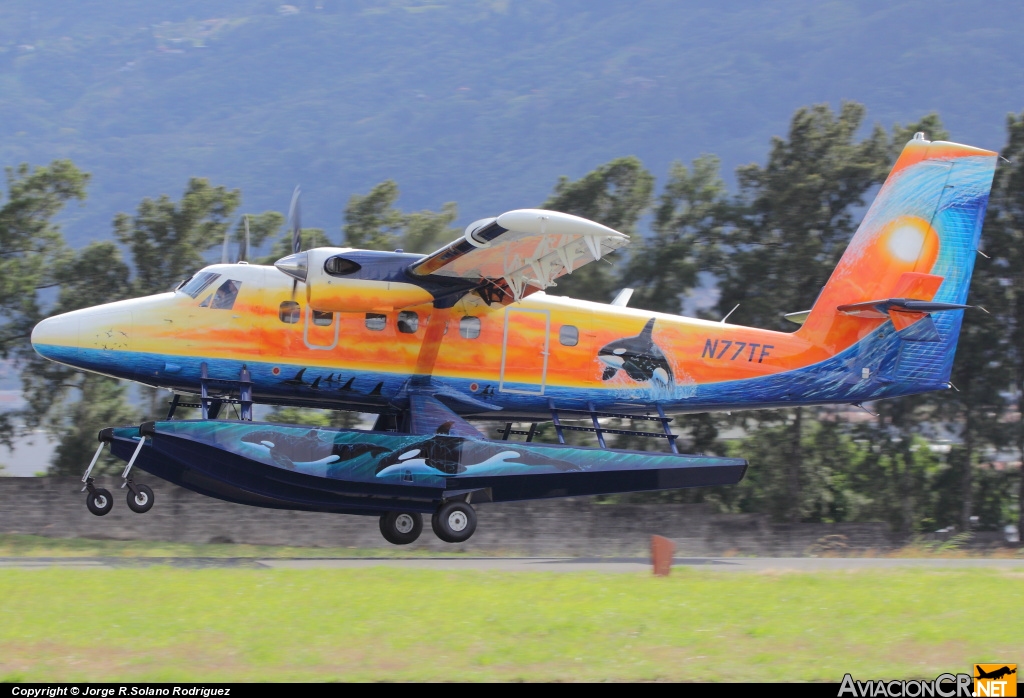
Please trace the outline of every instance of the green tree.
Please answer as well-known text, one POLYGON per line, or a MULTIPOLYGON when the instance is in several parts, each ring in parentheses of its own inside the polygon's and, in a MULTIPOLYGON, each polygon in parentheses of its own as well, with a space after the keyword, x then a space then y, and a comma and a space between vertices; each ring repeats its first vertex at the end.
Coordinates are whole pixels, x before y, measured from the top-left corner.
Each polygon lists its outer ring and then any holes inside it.
POLYGON ((728 214, 725 185, 719 174, 719 160, 713 155, 704 155, 694 160, 690 169, 678 161, 672 165, 668 181, 655 207, 650 237, 635 239, 631 246, 630 260, 624 275, 624 283, 636 288, 631 305, 667 313, 679 313, 683 297, 697 284, 697 273, 711 261, 728 214))
MULTIPOLYGON (((0 358, 12 359, 23 367, 36 357, 29 340, 33 326, 46 315, 41 292, 55 287, 62 282, 62 264, 72 254, 66 247, 59 227, 53 219, 71 200, 84 200, 89 175, 81 171, 68 160, 57 160, 48 166, 31 168, 26 164, 6 169, 7 193, 0 211, 0 358)), ((9 444, 14 433, 16 419, 25 418, 32 424, 38 416, 29 411, 22 414, 0 413, 0 440, 9 444)), ((23 382, 31 377, 22 370, 23 382)))
POLYGON ((343 236, 345 245, 359 249, 386 250, 395 249, 402 226, 402 214, 394 205, 399 195, 398 184, 390 179, 375 185, 367 195, 352 194, 344 212, 343 236))
MULTIPOLYGON (((1018 418, 1013 424, 1011 437, 1018 454, 1024 454, 1024 421, 1018 416, 1024 414, 1024 112, 1019 116, 1010 113, 1007 118, 1008 141, 1002 152, 1003 161, 997 168, 983 233, 983 248, 991 260, 981 257, 972 284, 971 302, 976 303, 973 290, 980 280, 988 279, 999 285, 986 284, 986 289, 998 290, 998 304, 989 298, 985 307, 996 315, 999 327, 988 338, 989 342, 1002 340, 1005 364, 1002 368, 1012 383, 1018 418)), ((1017 523, 1019 530, 1024 531, 1024 470, 1022 468, 1018 485, 1018 504, 1017 523)), ((961 361, 962 350, 958 352, 957 361, 961 361)))
POLYGON ((174 202, 165 194, 154 200, 147 197, 140 203, 134 216, 120 212, 114 219, 115 237, 129 248, 135 270, 134 291, 138 294, 153 294, 167 290, 205 264, 203 254, 210 248, 221 244, 233 213, 240 203, 241 197, 239 190, 228 190, 222 186, 213 186, 205 179, 191 177, 180 201, 174 202))
POLYGON ((427 210, 405 214, 395 206, 400 192, 394 180, 387 180, 375 186, 365 195, 352 194, 344 213, 345 220, 343 234, 345 245, 355 248, 373 250, 387 250, 402 249, 406 252, 429 254, 459 236, 460 230, 450 227, 458 216, 456 203, 452 202, 445 203, 439 212, 427 210))
MULTIPOLYGON (((263 244, 265 240, 277 234, 285 222, 285 218, 281 213, 274 211, 268 211, 258 214, 247 214, 239 219, 231 235, 230 242, 234 243, 234 249, 229 249, 229 258, 233 262, 245 238, 245 219, 248 219, 249 233, 249 248, 246 252, 246 261, 254 261, 252 257, 253 250, 263 244)), ((290 253, 290 247, 288 247, 286 254, 290 253)))
MULTIPOLYGON (((635 156, 617 159, 600 166, 577 181, 570 181, 568 177, 562 176, 550 196, 540 208, 572 214, 595 221, 628 235, 635 236, 637 222, 650 206, 654 183, 654 177, 635 156)), ((564 275, 558 279, 557 294, 607 303, 619 282, 607 263, 599 261, 584 266, 571 275, 564 275)))
MULTIPOLYGON (((719 310, 723 315, 739 305, 733 318, 737 323, 787 331, 796 329, 782 318, 784 313, 809 308, 831 273, 855 229, 854 212, 864 205, 864 195, 884 178, 889 158, 889 139, 881 127, 874 128, 868 137, 859 141, 857 137, 866 110, 858 103, 845 102, 837 115, 825 104, 798 109, 791 121, 788 136, 774 138, 766 166, 753 164, 737 168, 740 191, 733 225, 724 229, 722 264, 716 268, 720 289, 719 310)), ((804 410, 798 407, 791 413, 789 442, 785 450, 786 500, 802 502, 801 483, 804 410)), ((794 521, 800 517, 800 507, 793 506, 790 516, 794 521)), ((777 412, 764 417, 778 419, 777 412)))

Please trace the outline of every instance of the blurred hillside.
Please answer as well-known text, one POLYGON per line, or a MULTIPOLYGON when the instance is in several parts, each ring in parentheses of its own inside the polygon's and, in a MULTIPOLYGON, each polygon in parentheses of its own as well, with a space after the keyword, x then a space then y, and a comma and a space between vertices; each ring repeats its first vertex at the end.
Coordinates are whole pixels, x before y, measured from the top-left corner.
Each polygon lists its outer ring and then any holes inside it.
POLYGON ((606 0, 295 0, 290 4, 257 0, 180 0, 168 4, 135 0, 6 0, 0 7, 0 162, 41 164, 65 156, 93 175, 86 207, 70 207, 64 230, 73 245, 108 236, 114 213, 133 210, 142 196, 179 195, 190 175, 243 190, 245 211, 282 210, 295 183, 303 184, 307 224, 322 227, 340 243, 341 212, 350 195, 389 177, 399 182, 406 211, 458 201, 461 222, 543 201, 560 174, 576 177, 617 156, 635 154, 661 179, 672 162, 711 152, 721 156, 725 173, 742 163, 764 159, 771 135, 783 133, 792 110, 801 105, 850 99, 867 104, 870 119, 888 126, 937 110, 954 139, 996 149, 1005 141, 1005 113, 1024 107, 1024 54, 1015 49, 1024 19, 1017 4, 905 0, 851 3, 786 0, 761 4, 720 0, 610 2, 606 0))

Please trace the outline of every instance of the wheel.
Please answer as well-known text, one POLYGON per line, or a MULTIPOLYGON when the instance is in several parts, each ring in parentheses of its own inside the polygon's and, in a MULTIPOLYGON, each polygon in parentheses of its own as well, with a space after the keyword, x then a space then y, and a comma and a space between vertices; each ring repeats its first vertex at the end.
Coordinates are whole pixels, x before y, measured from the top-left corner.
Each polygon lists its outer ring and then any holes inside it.
POLYGON ((380 517, 380 530, 384 538, 389 542, 396 545, 405 545, 414 542, 421 534, 423 527, 422 517, 419 513, 397 512, 390 512, 380 517))
POLYGON ((431 517, 431 527, 437 537, 444 542, 453 543, 455 541, 448 538, 446 533, 440 525, 438 519, 438 510, 433 513, 431 517))
POLYGON ((474 533, 477 522, 475 510, 467 503, 459 501, 454 501, 443 504, 432 517, 432 527, 436 535, 443 541, 451 543, 459 543, 468 540, 474 533))
POLYGON ((110 512, 113 505, 113 501, 111 493, 107 490, 103 488, 96 488, 87 494, 87 507, 91 513, 97 516, 103 516, 110 512))
POLYGON ((137 513, 143 513, 147 512, 152 508, 154 501, 154 497, 152 489, 149 486, 142 484, 135 485, 136 493, 133 493, 130 489, 127 495, 127 503, 130 509, 137 513))

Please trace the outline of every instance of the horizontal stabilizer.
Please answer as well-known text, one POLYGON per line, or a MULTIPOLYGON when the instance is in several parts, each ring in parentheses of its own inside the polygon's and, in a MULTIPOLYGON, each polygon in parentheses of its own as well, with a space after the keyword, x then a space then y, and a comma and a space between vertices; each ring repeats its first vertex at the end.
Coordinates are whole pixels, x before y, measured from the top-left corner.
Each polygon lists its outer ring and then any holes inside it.
POLYGON ((891 311, 917 313, 927 313, 968 309, 974 306, 960 304, 928 301, 900 298, 889 298, 891 299, 878 300, 838 306, 837 310, 844 314, 859 317, 878 319, 889 317, 891 311))
POLYGON ((930 314, 937 312, 968 309, 974 306, 962 304, 900 298, 887 299, 839 306, 838 311, 844 314, 857 317, 873 319, 889 318, 901 338, 906 341, 927 342, 940 342, 941 337, 930 314))

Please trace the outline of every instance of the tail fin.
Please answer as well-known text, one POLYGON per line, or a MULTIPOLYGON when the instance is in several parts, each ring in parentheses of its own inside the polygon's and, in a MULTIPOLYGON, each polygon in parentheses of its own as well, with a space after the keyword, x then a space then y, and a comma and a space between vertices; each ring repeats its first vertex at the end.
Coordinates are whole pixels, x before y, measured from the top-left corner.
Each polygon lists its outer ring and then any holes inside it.
POLYGON ((891 320, 902 340, 915 342, 915 349, 930 354, 913 377, 903 376, 916 384, 927 383, 930 389, 947 380, 963 314, 961 308, 966 299, 997 157, 995 152, 947 142, 929 142, 920 134, 907 144, 797 335, 838 354, 891 320), (900 303, 904 300, 927 301, 931 303, 900 303))

